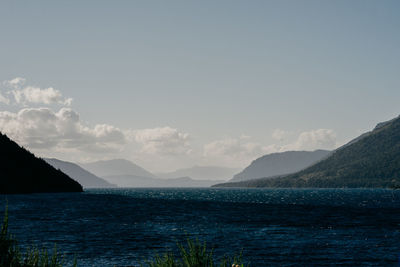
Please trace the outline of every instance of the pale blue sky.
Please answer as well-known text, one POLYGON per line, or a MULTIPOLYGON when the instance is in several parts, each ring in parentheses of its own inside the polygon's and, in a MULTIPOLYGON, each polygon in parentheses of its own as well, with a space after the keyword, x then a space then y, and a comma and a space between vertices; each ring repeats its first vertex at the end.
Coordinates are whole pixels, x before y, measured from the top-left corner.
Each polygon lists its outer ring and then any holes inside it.
MULTIPOLYGON (((336 144, 341 144, 374 126, 378 122, 400 115, 400 1, 358 1, 56 1, 1 1, 0 9, 0 81, 21 77, 26 79, 25 85, 34 85, 42 88, 53 87, 74 100, 71 107, 89 128, 102 122, 125 130, 149 129, 167 126, 189 136, 188 141, 193 153, 204 156, 204 146, 218 140, 240 139, 242 135, 248 136, 244 144, 255 143, 265 147, 275 144, 281 146, 296 142, 299 133, 328 128, 336 134, 336 144), (278 128, 288 133, 285 139, 278 141, 271 136, 278 128)), ((120 154, 155 170, 171 169, 193 164, 244 165, 256 156, 238 156, 237 161, 208 161, 194 156, 190 160, 179 157, 167 160, 165 165, 143 159, 137 149, 143 149, 136 143, 136 148, 120 154)), ((0 104, 0 109, 15 112, 23 107, 0 104)), ((115 157, 119 153, 101 156, 115 157)), ((50 149, 41 153, 51 154, 50 149)), ((53 107, 55 113, 61 107, 53 107)))

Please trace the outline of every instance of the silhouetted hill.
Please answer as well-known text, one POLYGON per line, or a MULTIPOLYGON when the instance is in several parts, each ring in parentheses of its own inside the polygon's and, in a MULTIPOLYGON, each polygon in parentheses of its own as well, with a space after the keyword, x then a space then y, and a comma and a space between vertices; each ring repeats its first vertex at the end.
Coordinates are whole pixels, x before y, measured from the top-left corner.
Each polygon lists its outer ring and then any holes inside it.
POLYGON ((100 177, 118 175, 132 175, 144 177, 156 177, 152 173, 137 165, 130 161, 123 159, 115 159, 111 160, 105 160, 93 162, 92 163, 78 164, 90 172, 100 177))
POLYGON ((390 121, 378 124, 373 131, 366 133, 338 149, 327 158, 310 167, 291 175, 270 179, 259 179, 243 182, 215 185, 226 187, 230 186, 241 187, 300 187, 339 188, 348 187, 352 188, 361 187, 370 187, 393 188, 400 186, 400 116, 390 121))
POLYGON ((196 180, 227 180, 229 179, 240 170, 235 168, 230 168, 215 166, 194 166, 190 168, 180 169, 173 172, 165 173, 157 173, 157 176, 161 178, 189 177, 190 177, 196 180))
POLYGON ((223 182, 223 180, 216 181, 214 180, 195 180, 188 177, 184 177, 168 179, 164 179, 147 177, 143 177, 131 175, 117 175, 113 176, 106 176, 103 178, 112 183, 116 184, 120 187, 209 187, 217 183, 223 182))
POLYGON ((265 177, 270 177, 280 175, 284 175, 296 172, 301 170, 315 163, 328 156, 332 151, 320 150, 315 151, 290 151, 279 153, 274 153, 263 156, 255 160, 247 167, 241 172, 235 175, 230 181, 231 182, 243 181, 265 177))
POLYGON ((72 178, 79 182, 84 188, 101 188, 118 187, 110 183, 103 179, 98 177, 82 168, 76 164, 69 162, 63 161, 53 158, 44 158, 45 161, 54 167, 60 170, 68 175, 72 178))
POLYGON ((17 144, 6 136, 0 133, 0 194, 7 194, 31 193, 50 192, 82 192, 83 190, 81 185, 67 175, 51 166, 42 159, 36 157, 31 153, 17 144))

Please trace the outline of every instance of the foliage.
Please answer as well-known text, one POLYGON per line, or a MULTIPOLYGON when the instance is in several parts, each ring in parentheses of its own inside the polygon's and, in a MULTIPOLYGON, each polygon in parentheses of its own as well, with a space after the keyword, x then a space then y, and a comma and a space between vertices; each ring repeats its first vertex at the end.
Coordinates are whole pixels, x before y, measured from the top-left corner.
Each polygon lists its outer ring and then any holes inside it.
POLYGON ((206 243, 202 243, 197 239, 187 238, 186 246, 182 244, 177 244, 180 252, 180 258, 176 259, 174 253, 166 253, 162 256, 156 255, 152 261, 148 261, 147 264, 148 267, 218 267, 216 266, 225 267, 243 267, 242 259, 242 255, 236 256, 232 258, 225 256, 220 259, 219 264, 214 260, 213 250, 208 250, 206 243))

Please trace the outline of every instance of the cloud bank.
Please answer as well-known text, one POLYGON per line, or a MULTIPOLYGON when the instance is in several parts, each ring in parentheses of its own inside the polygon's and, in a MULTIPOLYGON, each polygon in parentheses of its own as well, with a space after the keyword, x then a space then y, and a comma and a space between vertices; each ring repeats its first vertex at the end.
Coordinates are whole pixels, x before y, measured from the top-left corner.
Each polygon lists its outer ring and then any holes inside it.
POLYGON ((180 132, 176 129, 167 126, 159 128, 145 129, 133 131, 135 141, 142 145, 142 152, 149 154, 168 155, 173 155, 190 154, 192 150, 189 144, 189 134, 180 132))
POLYGON ((3 83, 5 87, 9 89, 5 94, 13 97, 4 96, 0 94, 0 102, 7 104, 13 102, 18 105, 28 106, 30 104, 43 104, 48 105, 57 104, 66 106, 70 106, 72 103, 72 98, 65 98, 60 91, 55 89, 52 87, 46 88, 42 88, 35 86, 23 86, 26 82, 25 78, 18 77, 11 80, 5 81, 3 83))
MULTIPOLYGON (((317 130, 305 131, 300 133, 295 141, 284 145, 278 144, 263 145, 259 143, 250 141, 252 137, 244 136, 237 138, 226 138, 214 141, 204 145, 203 152, 204 159, 226 166, 245 166, 255 159, 266 154, 287 151, 291 150, 300 151, 302 150, 311 151, 318 149, 324 149, 331 150, 336 148, 336 133, 330 129, 315 129, 317 130)), ((272 134, 273 138, 282 141, 286 139, 289 133, 288 131, 280 130, 275 130, 272 134)))
POLYGON ((211 142, 203 146, 203 156, 206 161, 214 162, 220 165, 227 166, 243 166, 247 164, 252 160, 267 153, 275 152, 277 149, 275 145, 269 146, 264 146, 261 144, 256 142, 252 142, 250 136, 242 136, 238 138, 231 138, 229 137, 211 142))
POLYGON ((315 130, 307 131, 300 133, 297 139, 294 143, 283 146, 280 150, 308 150, 325 149, 330 150, 336 148, 336 134, 333 130, 329 129, 319 129, 315 130))
POLYGON ((59 151, 100 153, 118 151, 126 142, 126 137, 123 131, 111 125, 105 124, 98 124, 91 127, 86 125, 81 121, 78 113, 69 107, 72 103, 72 98, 65 98, 60 91, 52 87, 44 88, 29 85, 25 86, 26 78, 18 77, 1 83, 6 87, 4 96, 0 91, 0 102, 22 108, 18 112, 0 111, 0 130, 22 145, 37 150, 54 150, 59 151), (48 107, 26 107, 31 104, 48 106, 53 105, 62 106, 56 111, 48 107))
POLYGON ((0 130, 21 144, 30 148, 39 149, 50 149, 55 148, 59 150, 69 150, 99 152, 106 152, 118 150, 126 141, 124 133, 119 129, 110 125, 104 124, 98 124, 91 128, 86 126, 81 122, 78 114, 70 108, 61 108, 57 113, 48 108, 25 108, 15 113, 6 111, 0 112, 0 130))
POLYGON ((71 108, 73 98, 67 98, 58 90, 52 87, 42 88, 36 86, 26 85, 26 79, 19 77, 4 82, 0 90, 0 105, 10 106, 10 111, 0 111, 0 131, 8 135, 20 144, 41 154, 51 154, 79 161, 84 157, 88 160, 105 159, 124 155, 129 159, 134 159, 152 168, 156 166, 163 168, 170 168, 174 166, 187 167, 194 164, 213 165, 218 165, 230 167, 244 167, 256 158, 269 153, 298 150, 334 149, 336 145, 336 133, 330 129, 318 129, 301 132, 297 136, 293 133, 280 129, 272 131, 272 138, 278 142, 274 144, 265 145, 260 142, 254 141, 252 137, 245 135, 238 137, 226 137, 193 147, 191 143, 191 136, 187 133, 169 126, 144 129, 121 129, 109 124, 102 124, 88 125, 82 121, 79 114, 71 108), (294 137, 292 141, 287 141, 290 137, 294 137))
POLYGON ((272 134, 272 138, 279 141, 283 141, 288 137, 289 133, 290 132, 280 129, 275 129, 272 134))
POLYGON ((8 98, 2 95, 1 91, 0 93, 0 103, 7 104, 7 106, 10 102, 8 98))
POLYGON ((59 90, 57 90, 51 87, 43 89, 36 87, 29 86, 19 90, 13 90, 12 92, 16 103, 26 105, 30 103, 41 104, 51 105, 52 104, 58 104, 70 106, 72 103, 72 98, 64 98, 59 90))
POLYGON ((25 85, 26 79, 21 77, 16 77, 16 78, 9 80, 3 82, 4 85, 8 87, 15 88, 17 88, 23 85, 24 83, 25 85))

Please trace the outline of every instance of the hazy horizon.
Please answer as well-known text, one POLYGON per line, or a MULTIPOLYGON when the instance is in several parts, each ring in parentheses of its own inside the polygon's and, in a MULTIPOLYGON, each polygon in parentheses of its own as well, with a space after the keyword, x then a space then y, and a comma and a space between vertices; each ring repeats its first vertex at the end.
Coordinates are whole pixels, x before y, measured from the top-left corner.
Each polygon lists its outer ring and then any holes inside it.
POLYGON ((0 66, 0 130, 39 156, 75 162, 83 162, 119 158, 127 159, 154 173, 169 172, 198 165, 244 168, 253 160, 265 154, 290 150, 334 149, 374 127, 378 123, 399 116, 400 38, 400 3, 396 1, 291 1, 267 1, 135 2, 72 1, 64 2, 41 1, 27 2, 7 1, 0 3, 0 30, 2 34, 0 66))

